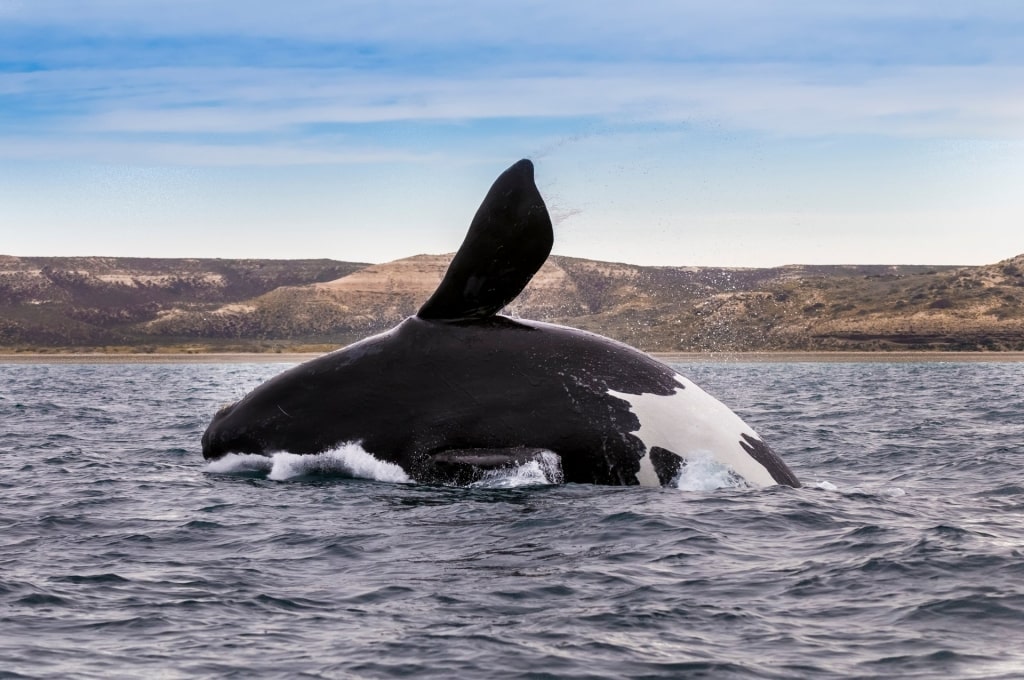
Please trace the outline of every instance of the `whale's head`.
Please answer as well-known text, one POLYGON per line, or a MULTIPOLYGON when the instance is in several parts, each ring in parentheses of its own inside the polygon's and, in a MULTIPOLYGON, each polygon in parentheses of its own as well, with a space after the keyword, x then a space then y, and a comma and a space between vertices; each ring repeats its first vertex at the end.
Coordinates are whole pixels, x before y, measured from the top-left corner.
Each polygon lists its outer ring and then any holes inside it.
POLYGON ((417 336, 410 342, 400 344, 422 348, 424 328, 434 324, 410 319, 396 328, 295 366, 257 387, 235 403, 225 406, 216 412, 201 439, 204 459, 217 459, 231 453, 272 455, 279 452, 302 454, 321 453, 343 442, 361 441, 369 437, 364 422, 379 420, 378 414, 391 412, 394 399, 393 390, 382 386, 378 379, 397 359, 388 353, 389 339, 400 332, 417 336))
POLYGON ((214 416, 203 435, 201 442, 204 459, 213 460, 220 458, 228 453, 256 453, 260 452, 253 438, 246 432, 231 427, 232 415, 238 406, 237 402, 220 409, 214 416))
POLYGON ((214 416, 202 437, 201 443, 204 459, 214 460, 231 453, 267 454, 279 449, 275 444, 275 433, 282 429, 282 415, 253 405, 243 400, 221 408, 214 416))

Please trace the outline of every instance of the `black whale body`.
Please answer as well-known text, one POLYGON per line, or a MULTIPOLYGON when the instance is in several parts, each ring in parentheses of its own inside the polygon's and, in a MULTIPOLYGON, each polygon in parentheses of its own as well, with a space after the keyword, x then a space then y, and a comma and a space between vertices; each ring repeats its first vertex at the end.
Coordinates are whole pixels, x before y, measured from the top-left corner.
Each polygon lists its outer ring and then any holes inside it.
POLYGON ((261 385, 237 403, 217 413, 202 438, 204 458, 213 459, 229 453, 320 453, 347 443, 357 443, 375 458, 401 466, 414 481, 458 484, 475 478, 485 469, 521 463, 548 452, 559 455, 564 481, 615 485, 671 483, 683 466, 707 456, 754 486, 781 484, 800 486, 790 469, 735 414, 664 364, 631 347, 589 332, 545 323, 509 319, 496 313, 519 294, 549 255, 552 240, 551 223, 533 179, 533 165, 524 159, 505 171, 491 187, 441 285, 419 312, 389 331, 294 367, 261 385))

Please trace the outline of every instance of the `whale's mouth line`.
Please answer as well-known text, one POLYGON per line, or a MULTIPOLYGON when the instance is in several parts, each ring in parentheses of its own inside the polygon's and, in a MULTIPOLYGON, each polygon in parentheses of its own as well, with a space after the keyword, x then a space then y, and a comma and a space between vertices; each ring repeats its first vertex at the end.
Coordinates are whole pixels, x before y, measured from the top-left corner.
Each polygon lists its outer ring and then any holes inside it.
POLYGON ((488 479, 494 479, 531 466, 542 473, 546 470, 551 473, 552 483, 559 483, 564 477, 561 471, 561 457, 551 450, 533 447, 517 446, 504 448, 478 448, 446 449, 423 457, 415 478, 426 483, 460 486, 474 485, 488 479))

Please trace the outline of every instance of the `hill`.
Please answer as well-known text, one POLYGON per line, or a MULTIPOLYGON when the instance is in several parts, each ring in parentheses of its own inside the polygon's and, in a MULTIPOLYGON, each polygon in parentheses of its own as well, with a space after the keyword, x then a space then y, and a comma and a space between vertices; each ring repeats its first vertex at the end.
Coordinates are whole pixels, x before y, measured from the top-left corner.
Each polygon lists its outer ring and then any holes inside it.
POLYGON ((251 260, 76 257, 72 258, 18 257, 0 255, 0 347, 17 348, 132 346, 151 338, 138 330, 169 310, 208 310, 250 299, 283 286, 302 285, 337 279, 361 268, 366 264, 321 260, 251 260))
MULTIPOLYGON (((1024 254, 993 265, 974 267, 900 265, 792 266, 760 269, 675 267, 648 267, 553 256, 506 313, 593 330, 650 351, 861 350, 918 349, 945 350, 1024 350, 1024 259, 1024 254)), ((321 260, 177 260, 106 258, 0 258, 0 346, 10 349, 130 347, 136 349, 220 350, 327 349, 388 328, 415 311, 440 282, 451 256, 422 255, 377 265, 321 260)))

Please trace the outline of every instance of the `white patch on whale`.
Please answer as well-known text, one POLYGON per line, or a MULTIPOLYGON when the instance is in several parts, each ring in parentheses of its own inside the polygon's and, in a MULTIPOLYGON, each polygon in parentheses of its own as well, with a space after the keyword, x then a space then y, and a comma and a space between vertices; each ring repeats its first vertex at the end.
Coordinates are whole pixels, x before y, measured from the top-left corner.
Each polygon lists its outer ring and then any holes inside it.
POLYGON ((760 439, 756 432, 727 407, 685 377, 676 374, 675 379, 682 387, 676 389, 672 395, 660 395, 648 393, 637 395, 608 390, 608 394, 627 402, 640 422, 640 428, 632 433, 643 442, 647 450, 641 462, 636 477, 641 486, 661 486, 649 453, 655 446, 679 455, 686 462, 710 458, 731 470, 753 486, 763 487, 776 484, 769 471, 746 452, 741 445, 743 434, 760 439))
POLYGON ((364 450, 358 443, 345 443, 333 449, 315 455, 301 455, 284 452, 278 452, 269 456, 231 453, 209 463, 206 469, 207 473, 233 475, 250 475, 254 473, 265 474, 268 480, 285 481, 312 477, 337 476, 397 483, 411 483, 411 479, 400 466, 380 460, 364 450))

